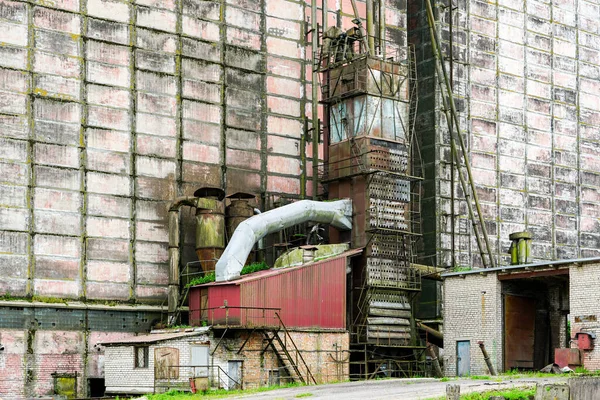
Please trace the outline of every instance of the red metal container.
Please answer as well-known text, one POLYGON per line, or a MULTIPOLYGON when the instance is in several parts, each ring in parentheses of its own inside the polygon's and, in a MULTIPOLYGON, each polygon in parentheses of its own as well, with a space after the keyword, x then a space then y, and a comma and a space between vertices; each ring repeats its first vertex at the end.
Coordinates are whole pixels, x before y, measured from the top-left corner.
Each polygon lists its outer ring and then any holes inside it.
POLYGON ((214 283, 195 287, 190 290, 190 324, 197 326, 202 324, 202 317, 211 325, 233 325, 254 326, 277 325, 274 309, 280 309, 279 314, 287 328, 315 328, 346 329, 346 265, 348 257, 360 253, 360 250, 351 250, 337 257, 296 267, 257 272, 232 282, 214 283), (202 290, 206 290, 208 299, 202 304, 202 290), (227 303, 227 308, 217 309, 227 303))
POLYGON ((578 348, 581 350, 593 350, 594 346, 593 340, 594 338, 591 334, 584 332, 579 332, 576 334, 577 338, 578 348))
POLYGON ((567 348, 555 348, 555 364, 562 368, 566 366, 572 366, 572 369, 574 369, 578 366, 582 365, 581 360, 581 353, 579 349, 567 348))

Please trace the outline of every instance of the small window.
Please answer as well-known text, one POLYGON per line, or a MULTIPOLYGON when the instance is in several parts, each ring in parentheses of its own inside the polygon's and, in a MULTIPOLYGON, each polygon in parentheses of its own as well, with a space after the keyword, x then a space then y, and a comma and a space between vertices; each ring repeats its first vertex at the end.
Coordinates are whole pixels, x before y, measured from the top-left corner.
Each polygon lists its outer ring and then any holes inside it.
POLYGON ((136 368, 148 368, 149 364, 149 347, 147 346, 141 346, 139 347, 135 347, 134 350, 134 357, 135 355, 134 366, 136 368))

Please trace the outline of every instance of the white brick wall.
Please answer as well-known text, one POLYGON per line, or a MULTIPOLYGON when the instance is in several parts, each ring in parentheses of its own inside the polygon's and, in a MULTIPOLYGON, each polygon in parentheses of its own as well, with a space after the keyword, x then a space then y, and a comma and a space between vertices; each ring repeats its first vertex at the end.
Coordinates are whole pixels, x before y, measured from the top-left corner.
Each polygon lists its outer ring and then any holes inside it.
POLYGON ((502 371, 502 306, 501 285, 494 272, 486 275, 478 274, 471 274, 460 276, 446 277, 444 284, 444 356, 443 356, 445 376, 456 376, 456 341, 470 340, 471 348, 470 356, 471 375, 483 375, 489 373, 477 341, 483 341, 497 371, 502 371))

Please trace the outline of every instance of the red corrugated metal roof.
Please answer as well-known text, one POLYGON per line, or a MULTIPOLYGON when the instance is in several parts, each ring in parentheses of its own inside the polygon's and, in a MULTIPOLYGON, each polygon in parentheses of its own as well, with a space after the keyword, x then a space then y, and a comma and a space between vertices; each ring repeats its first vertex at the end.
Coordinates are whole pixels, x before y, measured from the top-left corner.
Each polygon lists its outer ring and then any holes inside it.
POLYGON ((236 284, 237 285, 248 282, 253 280, 260 279, 296 270, 332 261, 333 260, 341 258, 347 258, 362 253, 363 249, 359 248, 360 249, 352 249, 334 256, 321 260, 297 266, 265 270, 242 276, 235 280, 230 281, 214 282, 196 286, 197 287, 206 287, 220 285, 236 284))

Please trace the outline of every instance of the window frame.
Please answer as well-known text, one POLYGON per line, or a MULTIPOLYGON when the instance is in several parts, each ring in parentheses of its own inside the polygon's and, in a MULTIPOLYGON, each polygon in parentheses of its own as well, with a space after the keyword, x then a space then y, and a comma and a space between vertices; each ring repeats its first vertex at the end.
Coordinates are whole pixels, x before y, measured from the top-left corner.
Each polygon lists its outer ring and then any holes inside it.
POLYGON ((134 346, 134 369, 148 369, 149 367, 149 346, 134 346), (140 354, 139 351, 142 350, 143 362, 141 366, 140 365, 139 358, 140 354))

